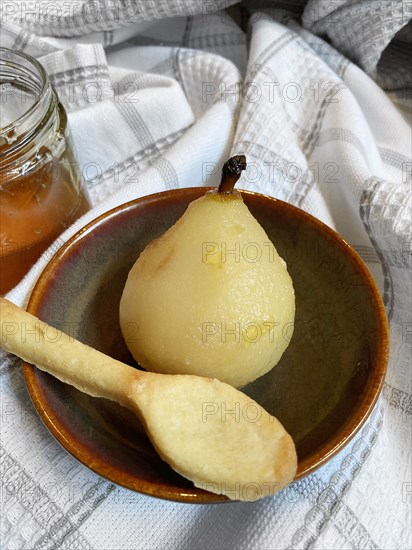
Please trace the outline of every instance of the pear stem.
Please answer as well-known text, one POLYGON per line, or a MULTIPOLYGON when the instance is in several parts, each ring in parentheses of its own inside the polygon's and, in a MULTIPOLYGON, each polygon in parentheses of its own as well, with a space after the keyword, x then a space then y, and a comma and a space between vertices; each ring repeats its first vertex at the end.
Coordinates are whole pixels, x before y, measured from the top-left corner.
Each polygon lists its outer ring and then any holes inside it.
POLYGON ((221 182, 218 189, 218 194, 229 194, 233 193, 234 187, 240 177, 242 171, 246 169, 246 159, 245 155, 238 155, 230 158, 223 166, 222 173, 221 182))

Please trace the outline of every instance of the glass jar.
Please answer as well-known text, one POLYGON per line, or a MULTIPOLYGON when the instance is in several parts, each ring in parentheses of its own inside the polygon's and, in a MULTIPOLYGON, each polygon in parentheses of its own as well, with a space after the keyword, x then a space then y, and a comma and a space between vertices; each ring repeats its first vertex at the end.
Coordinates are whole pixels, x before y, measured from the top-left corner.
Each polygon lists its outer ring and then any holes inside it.
POLYGON ((21 52, 0 48, 0 294, 4 294, 17 284, 46 248, 79 217, 89 210, 90 204, 73 151, 66 113, 42 65, 33 58, 21 52))

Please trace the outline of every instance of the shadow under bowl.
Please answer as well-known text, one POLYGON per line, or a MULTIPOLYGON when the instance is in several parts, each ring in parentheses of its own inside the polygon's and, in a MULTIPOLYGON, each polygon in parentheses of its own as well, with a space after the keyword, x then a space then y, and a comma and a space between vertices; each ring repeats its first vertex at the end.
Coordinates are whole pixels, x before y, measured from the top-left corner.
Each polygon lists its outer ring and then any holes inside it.
MULTIPOLYGON (((389 344, 386 315, 378 290, 366 267, 350 246, 332 230, 307 213, 284 202, 255 193, 241 192, 245 202, 287 263, 296 292, 296 316, 291 341, 281 360, 274 369, 242 390, 280 420, 295 441, 299 460, 297 479, 304 477, 322 465, 348 443, 369 416, 381 389, 386 369, 389 344)), ((189 203, 205 193, 206 188, 186 188, 151 195, 120 206, 94 220, 72 237, 54 256, 40 277, 31 295, 28 310, 39 318, 118 360, 137 366, 126 347, 119 327, 118 306, 128 273, 139 254, 150 241, 162 235, 183 213, 189 203)), ((157 455, 138 419, 129 411, 114 403, 86 395, 25 363, 25 375, 28 389, 37 410, 49 430, 70 453, 96 473, 124 487, 159 498, 191 503, 214 503, 227 501, 226 497, 202 491, 176 473, 157 455)), ((290 338, 292 327, 284 327, 284 338, 290 338)))

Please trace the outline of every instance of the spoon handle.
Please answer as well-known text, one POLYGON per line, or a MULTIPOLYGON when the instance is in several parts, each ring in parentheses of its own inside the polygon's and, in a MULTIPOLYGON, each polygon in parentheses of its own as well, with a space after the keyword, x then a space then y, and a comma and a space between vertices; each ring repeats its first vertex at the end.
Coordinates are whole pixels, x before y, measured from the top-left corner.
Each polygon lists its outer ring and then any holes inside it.
POLYGON ((102 397, 119 403, 131 409, 129 393, 133 381, 144 380, 148 375, 108 356, 84 344, 61 331, 50 326, 6 299, 0 297, 0 308, 1 334, 0 347, 16 355, 62 381, 71 385, 83 392, 95 397, 102 397))

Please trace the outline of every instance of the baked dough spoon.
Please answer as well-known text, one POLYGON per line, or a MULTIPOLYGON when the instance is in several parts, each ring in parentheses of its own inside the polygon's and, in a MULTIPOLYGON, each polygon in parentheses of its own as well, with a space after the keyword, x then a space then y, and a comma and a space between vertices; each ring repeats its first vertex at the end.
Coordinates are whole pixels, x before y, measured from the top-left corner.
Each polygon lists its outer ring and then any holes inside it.
POLYGON ((82 343, 49 325, 5 299, 0 297, 1 347, 64 382, 91 396, 109 399, 131 410, 139 416, 151 441, 162 459, 178 473, 192 481, 195 486, 217 494, 224 494, 235 500, 255 500, 275 493, 291 482, 296 474, 297 460, 294 442, 279 421, 242 392, 227 384, 214 379, 190 375, 166 375, 137 370, 82 343))

